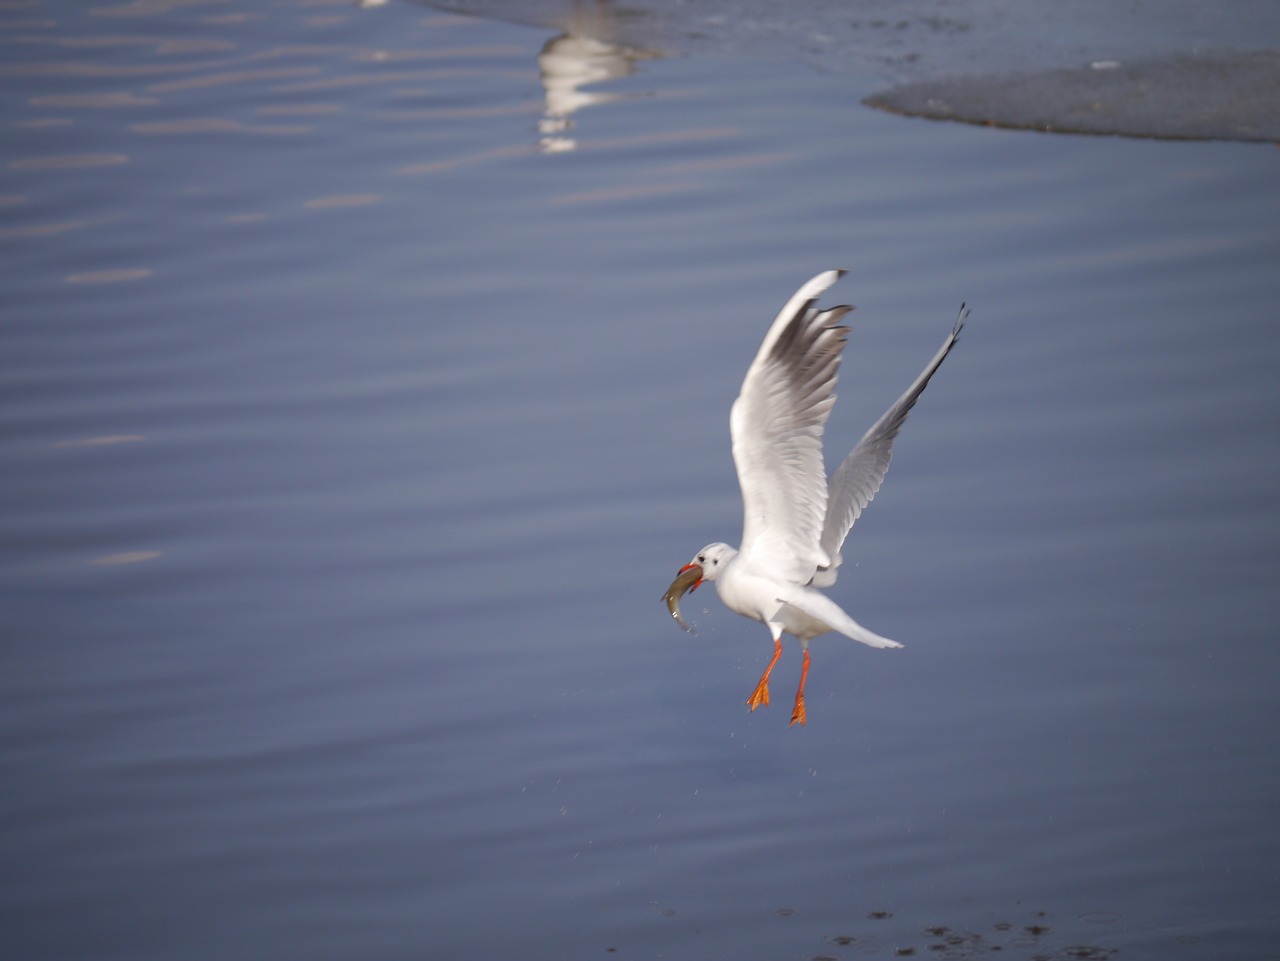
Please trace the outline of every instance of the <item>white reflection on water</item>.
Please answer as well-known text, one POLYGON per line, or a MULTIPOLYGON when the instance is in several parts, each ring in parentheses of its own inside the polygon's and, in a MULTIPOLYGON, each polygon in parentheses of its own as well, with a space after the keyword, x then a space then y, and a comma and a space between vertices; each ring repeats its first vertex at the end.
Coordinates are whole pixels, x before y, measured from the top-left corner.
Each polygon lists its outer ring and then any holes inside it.
POLYGON ((111 284, 148 278, 153 272, 147 268, 122 268, 113 270, 95 271, 68 275, 64 278, 65 282, 73 284, 111 284))
POLYGON ((87 108, 91 109, 114 108, 153 105, 159 101, 153 97, 139 96, 129 91, 109 93, 87 93, 64 95, 35 96, 30 100, 31 106, 42 107, 77 109, 87 108))
POLYGON ((100 153, 98 154, 71 154, 10 160, 8 166, 15 170, 61 170, 108 166, 127 163, 129 159, 128 155, 117 153, 100 153))
POLYGON ((568 132, 573 127, 573 114, 586 107, 614 102, 628 97, 624 93, 581 89, 630 76, 639 61, 655 59, 660 53, 604 39, 614 32, 612 7, 604 3, 593 4, 575 3, 562 34, 547 41, 538 55, 539 74, 545 93, 544 115, 539 124, 540 148, 549 153, 571 151, 578 145, 568 132))
POLYGON ((138 550, 117 553, 94 558, 91 563, 100 566, 116 566, 140 563, 152 560, 161 556, 159 551, 138 550))

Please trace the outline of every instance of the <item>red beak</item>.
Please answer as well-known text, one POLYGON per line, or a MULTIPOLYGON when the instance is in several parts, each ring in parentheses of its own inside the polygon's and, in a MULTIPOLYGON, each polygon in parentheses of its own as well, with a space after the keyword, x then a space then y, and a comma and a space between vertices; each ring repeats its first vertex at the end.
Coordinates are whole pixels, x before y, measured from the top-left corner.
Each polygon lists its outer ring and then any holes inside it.
MULTIPOLYGON (((680 569, 679 573, 682 574, 689 570, 700 566, 692 562, 685 565, 680 569)), ((689 589, 689 593, 692 593, 703 582, 703 578, 699 577, 689 589)))

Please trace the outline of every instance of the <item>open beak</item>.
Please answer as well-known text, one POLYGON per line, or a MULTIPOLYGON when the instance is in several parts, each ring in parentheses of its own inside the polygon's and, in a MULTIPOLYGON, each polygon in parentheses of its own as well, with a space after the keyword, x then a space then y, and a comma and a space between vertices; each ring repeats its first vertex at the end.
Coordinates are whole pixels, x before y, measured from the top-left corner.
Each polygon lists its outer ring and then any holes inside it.
POLYGON ((682 619, 679 609, 679 601, 686 594, 697 588, 702 582, 703 569, 694 563, 684 565, 663 596, 669 611, 676 622, 682 629, 691 634, 696 634, 695 630, 682 619))

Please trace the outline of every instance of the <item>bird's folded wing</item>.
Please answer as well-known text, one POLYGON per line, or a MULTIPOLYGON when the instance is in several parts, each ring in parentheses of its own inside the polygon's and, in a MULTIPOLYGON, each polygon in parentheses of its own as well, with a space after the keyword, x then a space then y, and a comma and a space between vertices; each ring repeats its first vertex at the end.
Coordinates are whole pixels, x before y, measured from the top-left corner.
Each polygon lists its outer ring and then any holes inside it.
POLYGON ((953 329, 929 363, 913 383, 867 432, 830 477, 827 508, 820 543, 822 551, 830 560, 829 566, 817 571, 813 581, 814 586, 825 587, 835 583, 838 567, 841 561, 840 551, 850 529, 880 488, 890 463, 892 445, 909 413, 956 342, 968 313, 962 307, 953 329))
POLYGON ((747 567, 784 582, 806 584, 829 559, 818 543, 827 509, 827 486, 821 436, 832 406, 841 352, 849 331, 835 322, 852 308, 843 306, 821 311, 813 307, 818 297, 844 273, 832 270, 819 274, 799 289, 778 314, 749 370, 731 412, 732 446, 744 503, 744 527, 740 554, 747 567))

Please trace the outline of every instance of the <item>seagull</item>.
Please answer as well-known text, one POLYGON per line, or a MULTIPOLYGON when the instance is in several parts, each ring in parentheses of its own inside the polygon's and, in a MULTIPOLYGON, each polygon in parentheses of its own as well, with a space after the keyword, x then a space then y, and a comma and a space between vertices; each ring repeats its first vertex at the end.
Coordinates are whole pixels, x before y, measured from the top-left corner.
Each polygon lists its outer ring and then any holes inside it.
POLYGON ((843 543, 854 523, 878 491, 889 466, 892 445, 913 406, 955 344, 969 314, 963 305, 950 333, 926 367, 899 399, 877 420, 828 479, 822 449, 824 427, 834 403, 838 366, 850 330, 837 322, 854 308, 844 305, 820 310, 815 303, 846 271, 828 269, 801 286, 777 315, 746 375, 730 416, 732 449, 745 509, 740 549, 717 541, 702 548, 680 571, 663 598, 679 626, 691 631, 679 615, 678 600, 706 580, 714 582, 721 600, 730 610, 766 624, 774 641, 774 654, 747 703, 751 710, 769 703, 768 679, 781 654, 783 632, 798 638, 803 650, 802 668, 790 723, 806 725, 804 690, 810 663, 809 640, 834 631, 871 647, 887 649, 903 646, 860 625, 820 590, 836 583, 843 543))

